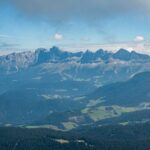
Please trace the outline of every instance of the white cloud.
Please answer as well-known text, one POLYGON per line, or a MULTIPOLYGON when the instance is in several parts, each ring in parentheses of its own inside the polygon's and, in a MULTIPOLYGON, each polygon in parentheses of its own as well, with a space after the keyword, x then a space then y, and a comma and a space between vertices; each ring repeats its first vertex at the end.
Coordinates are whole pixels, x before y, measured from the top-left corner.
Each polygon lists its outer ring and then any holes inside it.
POLYGON ((142 36, 136 36, 134 40, 136 42, 142 42, 146 39, 142 36))
POLYGON ((64 35, 57 33, 54 35, 54 39, 57 40, 63 40, 63 36, 64 35))

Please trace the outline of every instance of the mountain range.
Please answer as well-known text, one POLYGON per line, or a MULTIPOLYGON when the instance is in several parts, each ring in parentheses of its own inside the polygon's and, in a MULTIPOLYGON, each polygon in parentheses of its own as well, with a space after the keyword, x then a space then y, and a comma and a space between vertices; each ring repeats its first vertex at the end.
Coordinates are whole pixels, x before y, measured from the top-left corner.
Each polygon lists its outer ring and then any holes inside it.
POLYGON ((101 49, 94 52, 88 50, 84 52, 74 52, 63 51, 61 50, 57 47, 53 47, 49 50, 42 48, 40 48, 34 51, 35 52, 27 51, 29 52, 13 53, 8 55, 2 56, 0 56, 0 65, 1 73, 5 72, 6 73, 13 73, 26 68, 45 63, 55 63, 53 64, 60 63, 72 63, 89 64, 108 63, 117 62, 115 63, 122 61, 129 62, 127 61, 136 62, 141 62, 145 63, 150 61, 150 56, 145 54, 140 54, 134 51, 130 52, 124 49, 121 49, 114 53, 101 49))
POLYGON ((49 127, 57 129, 69 130, 75 128, 87 125, 98 125, 117 123, 126 124, 124 123, 140 122, 144 122, 148 120, 149 111, 150 87, 150 56, 145 54, 140 54, 134 51, 130 52, 124 49, 121 49, 114 53, 100 49, 95 52, 92 52, 88 50, 84 52, 69 52, 60 50, 58 47, 53 47, 49 50, 40 48, 32 52, 13 53, 5 56, 0 56, 0 121, 1 125, 16 125, 34 127, 38 126, 45 127, 49 127), (137 114, 139 114, 140 118, 137 118, 137 114))

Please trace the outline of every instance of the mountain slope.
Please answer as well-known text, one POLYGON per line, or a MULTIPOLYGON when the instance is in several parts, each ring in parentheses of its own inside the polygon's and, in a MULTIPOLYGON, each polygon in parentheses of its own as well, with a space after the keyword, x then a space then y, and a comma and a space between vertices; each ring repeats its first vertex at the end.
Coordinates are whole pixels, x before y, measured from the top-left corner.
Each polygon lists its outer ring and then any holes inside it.
POLYGON ((63 127, 63 124, 74 127, 78 127, 82 126, 84 127, 85 125, 92 124, 95 126, 103 125, 108 124, 128 124, 138 122, 145 122, 149 121, 150 109, 150 72, 144 72, 134 76, 134 77, 129 80, 125 82, 121 82, 108 85, 99 88, 94 92, 78 100, 79 103, 82 104, 82 108, 79 110, 70 111, 66 111, 60 115, 60 113, 53 113, 49 115, 45 119, 39 121, 37 125, 52 124, 59 127, 61 128, 66 129, 68 128, 63 127))
POLYGON ((126 82, 123 82, 111 84, 107 86, 102 87, 98 89, 90 95, 88 96, 91 98, 98 99, 96 98, 102 97, 105 102, 104 103, 104 104, 111 105, 115 105, 117 104, 123 106, 131 106, 136 105, 142 102, 150 102, 150 72, 144 72, 134 76, 134 77, 126 82))
POLYGON ((139 122, 145 122, 149 120, 150 108, 150 72, 144 72, 134 76, 134 77, 129 80, 125 82, 120 82, 104 86, 99 88, 95 91, 87 96, 86 96, 85 100, 89 102, 88 103, 84 109, 83 108, 82 113, 87 115, 96 122, 97 125, 100 124, 123 123, 130 123, 138 121, 139 122))

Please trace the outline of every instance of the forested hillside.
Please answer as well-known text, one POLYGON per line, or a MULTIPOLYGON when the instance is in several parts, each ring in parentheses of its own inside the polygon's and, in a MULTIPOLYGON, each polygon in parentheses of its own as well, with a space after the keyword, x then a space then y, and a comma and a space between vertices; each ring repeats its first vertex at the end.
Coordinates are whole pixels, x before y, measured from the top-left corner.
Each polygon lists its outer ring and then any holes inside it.
POLYGON ((88 127, 77 130, 75 130, 68 132, 64 132, 56 131, 48 129, 33 129, 17 128, 1 127, 0 130, 0 149, 3 150, 149 150, 150 146, 150 123, 146 123, 148 124, 134 124, 126 126, 116 125, 118 126, 106 126, 94 128, 95 127, 88 127))

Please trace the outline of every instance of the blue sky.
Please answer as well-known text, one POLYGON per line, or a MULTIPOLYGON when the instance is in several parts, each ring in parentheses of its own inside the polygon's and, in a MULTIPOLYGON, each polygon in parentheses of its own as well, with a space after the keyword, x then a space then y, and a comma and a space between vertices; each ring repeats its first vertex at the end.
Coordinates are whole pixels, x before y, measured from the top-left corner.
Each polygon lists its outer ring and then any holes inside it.
POLYGON ((58 46, 65 50, 74 51, 90 49, 91 50, 96 50, 100 48, 111 50, 116 50, 120 48, 127 48, 125 49, 140 51, 138 52, 150 53, 149 49, 150 33, 150 2, 147 0, 126 0, 126 2, 120 2, 120 0, 83 0, 82 2, 79 0, 21 0, 0 0, 0 53, 29 50, 33 50, 40 47, 50 48, 52 46, 58 46))

